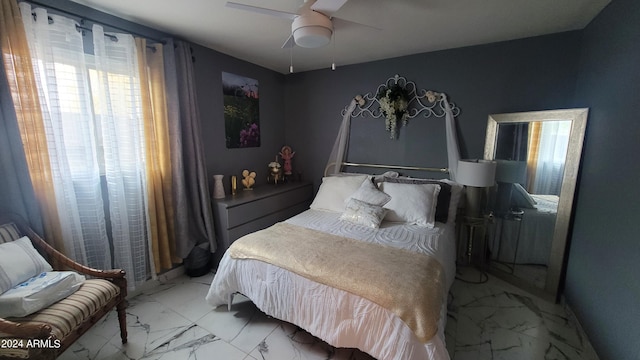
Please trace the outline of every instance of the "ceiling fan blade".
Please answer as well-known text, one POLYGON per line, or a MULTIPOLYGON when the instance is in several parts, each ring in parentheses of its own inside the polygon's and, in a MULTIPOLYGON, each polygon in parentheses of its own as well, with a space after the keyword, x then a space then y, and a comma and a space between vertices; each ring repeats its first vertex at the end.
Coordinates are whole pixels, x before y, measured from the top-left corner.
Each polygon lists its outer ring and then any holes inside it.
POLYGON ((295 44, 294 38, 292 33, 288 38, 283 44, 281 48, 290 48, 296 45, 295 44))
POLYGON ((333 14, 339 10, 348 0, 318 0, 311 5, 311 9, 315 11, 319 12, 330 17, 333 14))
POLYGON ((295 19, 298 15, 296 14, 282 11, 264 8, 243 4, 232 2, 228 1, 230 2, 226 2, 226 6, 231 8, 243 10, 273 16, 287 19, 291 20, 295 19))
POLYGON ((383 29, 375 26, 361 23, 336 17, 332 17, 332 21, 334 25, 334 28, 343 28, 347 27, 356 26, 366 27, 372 30, 382 31, 383 29))

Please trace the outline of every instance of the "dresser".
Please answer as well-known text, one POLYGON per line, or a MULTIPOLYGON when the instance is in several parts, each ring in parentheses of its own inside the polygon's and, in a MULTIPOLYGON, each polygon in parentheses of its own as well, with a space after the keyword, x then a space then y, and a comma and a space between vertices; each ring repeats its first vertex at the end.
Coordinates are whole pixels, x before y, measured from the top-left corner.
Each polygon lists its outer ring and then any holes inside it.
POLYGON ((218 246, 214 259, 217 266, 225 251, 237 239, 249 233, 269 227, 275 223, 286 219, 308 209, 313 197, 313 185, 308 182, 293 182, 278 185, 268 184, 259 185, 252 190, 238 189, 236 195, 229 195, 221 199, 214 199, 212 203, 214 214, 215 227, 218 246))

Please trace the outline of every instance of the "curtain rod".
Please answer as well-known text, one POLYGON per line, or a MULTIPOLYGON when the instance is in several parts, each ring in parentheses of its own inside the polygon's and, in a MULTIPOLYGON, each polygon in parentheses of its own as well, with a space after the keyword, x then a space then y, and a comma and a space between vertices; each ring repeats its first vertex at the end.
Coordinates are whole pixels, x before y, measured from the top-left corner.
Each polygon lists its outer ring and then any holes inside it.
MULTIPOLYGON (((92 32, 92 29, 75 24, 75 27, 77 31, 82 32, 87 31, 92 32)), ((118 37, 115 35, 110 34, 106 33, 103 33, 104 36, 115 42, 118 42, 118 37)), ((146 45, 146 47, 150 49, 155 53, 156 51, 156 47, 152 45, 146 45)), ((54 23, 53 17, 49 16, 48 17, 48 23, 50 24, 54 23)), ((36 13, 32 13, 34 20, 38 17, 36 13)))
MULTIPOLYGON (((103 33, 104 36, 109 38, 110 39, 115 42, 118 42, 118 39, 116 35, 109 34, 105 33, 103 33)), ((79 31, 87 31, 92 32, 92 29, 78 25, 76 23, 76 29, 79 31)), ((146 48, 151 49, 154 54, 157 50, 155 46, 153 45, 146 45, 146 48)))
MULTIPOLYGON (((105 23, 101 21, 88 17, 77 14, 48 4, 44 4, 38 1, 29 0, 25 2, 45 8, 66 14, 74 17, 81 18, 80 23, 82 24, 84 20, 106 26, 110 28, 137 36, 142 37, 155 42, 163 44, 166 44, 166 41, 158 39, 129 30, 120 27, 105 23)), ((91 29, 84 28, 84 30, 89 30, 91 29)), ((77 26, 81 28, 81 26, 77 26)))

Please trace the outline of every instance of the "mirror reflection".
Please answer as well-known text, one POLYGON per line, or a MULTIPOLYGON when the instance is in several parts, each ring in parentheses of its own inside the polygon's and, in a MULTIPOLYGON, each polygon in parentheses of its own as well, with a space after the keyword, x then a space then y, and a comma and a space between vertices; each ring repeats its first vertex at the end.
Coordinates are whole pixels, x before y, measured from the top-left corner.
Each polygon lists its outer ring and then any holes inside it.
POLYGON ((539 122, 499 124, 495 155, 495 159, 497 163, 495 196, 493 204, 493 211, 497 225, 489 243, 489 249, 492 261, 503 270, 525 279, 540 288, 544 288, 554 230, 571 126, 571 120, 539 122))
POLYGON ((488 206, 494 218, 488 237, 488 248, 491 270, 497 275, 506 274, 508 280, 518 279, 516 284, 533 287, 555 296, 563 267, 563 261, 576 177, 586 122, 587 109, 572 109, 566 110, 490 115, 485 148, 485 159, 496 160, 496 185, 492 190, 488 206))

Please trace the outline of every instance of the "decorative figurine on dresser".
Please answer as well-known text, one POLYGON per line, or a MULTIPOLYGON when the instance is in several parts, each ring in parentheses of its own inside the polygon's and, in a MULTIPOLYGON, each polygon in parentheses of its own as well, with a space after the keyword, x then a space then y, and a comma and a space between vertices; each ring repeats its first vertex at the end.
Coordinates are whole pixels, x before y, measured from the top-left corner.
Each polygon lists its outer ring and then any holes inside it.
POLYGON ((242 183, 244 186, 244 190, 253 190, 253 185, 255 184, 256 172, 247 170, 246 169, 242 171, 243 180, 242 178, 242 183))
POLYGON ((286 146, 283 146, 279 154, 282 158, 284 163, 284 172, 285 178, 289 177, 293 174, 292 167, 291 159, 293 158, 295 154, 292 150, 290 146, 284 145, 286 146))
POLYGON ((276 154, 275 161, 273 161, 268 164, 269 170, 267 178, 267 182, 271 184, 278 184, 284 182, 284 177, 282 171, 282 167, 280 163, 279 163, 277 159, 277 155, 276 154))

